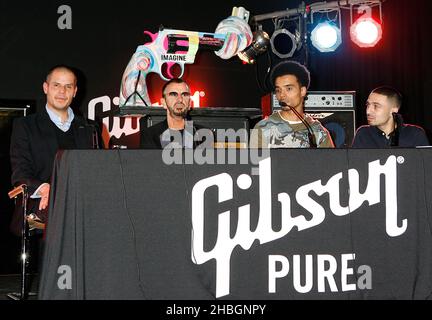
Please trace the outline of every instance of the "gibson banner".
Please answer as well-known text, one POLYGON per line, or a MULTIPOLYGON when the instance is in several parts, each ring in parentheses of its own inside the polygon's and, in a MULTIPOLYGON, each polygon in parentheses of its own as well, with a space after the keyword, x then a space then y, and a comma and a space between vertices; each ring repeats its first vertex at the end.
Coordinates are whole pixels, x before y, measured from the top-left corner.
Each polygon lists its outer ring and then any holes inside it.
POLYGON ((431 174, 432 153, 430 149, 358 150, 272 150, 270 154, 261 157, 253 149, 232 151, 214 152, 212 160, 199 165, 187 160, 198 155, 193 151, 172 164, 166 164, 162 150, 112 150, 64 151, 56 160, 44 263, 39 294, 41 299, 428 299, 432 293, 431 174))

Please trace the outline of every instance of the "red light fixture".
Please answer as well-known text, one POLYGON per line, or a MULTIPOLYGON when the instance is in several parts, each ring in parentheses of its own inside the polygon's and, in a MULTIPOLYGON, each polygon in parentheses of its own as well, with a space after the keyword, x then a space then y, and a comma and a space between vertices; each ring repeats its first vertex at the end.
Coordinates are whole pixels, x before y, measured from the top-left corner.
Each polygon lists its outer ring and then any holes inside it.
POLYGON ((371 17, 360 17, 356 22, 351 25, 350 30, 350 34, 351 40, 355 43, 360 47, 374 47, 379 41, 382 37, 382 28, 380 24, 371 17))

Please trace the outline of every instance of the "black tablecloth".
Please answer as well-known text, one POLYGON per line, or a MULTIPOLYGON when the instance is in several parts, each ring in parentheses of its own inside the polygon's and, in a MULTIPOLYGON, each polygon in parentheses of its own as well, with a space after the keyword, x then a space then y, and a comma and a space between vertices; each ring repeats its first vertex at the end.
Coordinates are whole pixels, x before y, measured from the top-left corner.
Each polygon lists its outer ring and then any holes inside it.
POLYGON ((310 150, 294 149, 289 150, 272 150, 270 158, 262 160, 259 167, 255 164, 164 164, 159 150, 72 150, 58 153, 54 168, 43 266, 38 297, 44 299, 371 299, 431 299, 432 287, 432 195, 432 149, 354 150, 310 150))

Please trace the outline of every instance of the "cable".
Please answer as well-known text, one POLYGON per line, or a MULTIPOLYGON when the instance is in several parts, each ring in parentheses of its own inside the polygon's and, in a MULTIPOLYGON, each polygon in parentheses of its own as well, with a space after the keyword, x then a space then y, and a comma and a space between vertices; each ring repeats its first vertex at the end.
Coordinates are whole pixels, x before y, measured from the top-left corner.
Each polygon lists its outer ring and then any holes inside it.
MULTIPOLYGON (((266 80, 270 71, 271 63, 267 69, 266 76, 265 74, 263 84, 261 81, 259 75, 258 60, 256 64, 255 63, 255 68, 256 80, 258 84, 259 89, 263 92, 266 93, 268 92, 268 89, 266 84, 266 80)), ((268 49, 266 52, 269 55, 268 49)), ((269 59, 270 63, 272 62, 269 59)))
POLYGON ((421 158, 422 168, 423 174, 421 175, 423 178, 423 197, 425 205, 426 216, 426 220, 428 224, 429 228, 429 231, 432 231, 432 226, 428 217, 432 216, 430 212, 429 213, 429 208, 426 193, 427 188, 426 181, 425 177, 427 176, 426 171, 425 158, 424 153, 422 150, 418 150, 421 152, 421 158))
MULTIPOLYGON (((425 210, 423 211, 426 211, 424 217, 426 221, 428 231, 431 232, 432 228, 430 221, 428 218, 430 215, 428 203, 429 203, 426 194, 427 187, 426 183, 426 179, 425 177, 427 176, 426 172, 425 159, 423 150, 416 150, 416 153, 420 151, 421 157, 421 170, 419 170, 423 173, 421 174, 423 185, 421 189, 423 190, 422 195, 423 202, 425 205, 425 210)), ((418 277, 419 279, 419 273, 417 273, 414 282, 413 287, 416 288, 418 281, 419 283, 418 277)), ((417 265, 419 265, 419 254, 417 254, 416 257, 417 262, 416 260, 417 265)), ((414 293, 414 289, 413 292, 411 296, 411 299, 415 300, 414 293)), ((419 218, 416 214, 417 218, 417 222, 419 218)), ((417 199, 417 205, 419 201, 417 199)))
MULTIPOLYGON (((187 202, 190 215, 190 221, 192 222, 192 214, 191 199, 189 193, 189 187, 187 181, 186 169, 186 165, 184 161, 182 161, 183 174, 184 178, 185 193, 185 197, 187 202)), ((194 254, 193 246, 193 242, 194 232, 193 224, 191 223, 191 254, 193 258, 194 261, 196 261, 194 254)), ((216 295, 212 293, 212 291, 211 290, 207 290, 210 295, 216 300, 216 295)), ((183 151, 185 150, 184 148, 183 151)))
POLYGON ((141 277, 141 273, 140 271, 141 269, 138 256, 137 247, 137 243, 135 227, 127 205, 126 194, 126 190, 124 177, 123 170, 123 166, 120 153, 120 149, 117 149, 117 153, 119 162, 120 172, 122 187, 122 193, 125 210, 130 222, 132 233, 134 248, 135 257, 137 270, 137 274, 139 283, 139 287, 142 293, 144 298, 147 299, 146 296, 144 289, 142 285, 141 277))
POLYGON ((295 108, 290 109, 293 111, 306 127, 308 131, 308 135, 309 143, 311 148, 317 148, 317 144, 315 136, 311 127, 307 121, 303 118, 301 116, 295 109, 295 108))
POLYGON ((401 126, 401 119, 400 117, 397 113, 393 112, 392 114, 394 125, 392 135, 390 141, 390 146, 393 147, 398 147, 399 145, 399 129, 401 126))
MULTIPOLYGON (((348 214, 350 237, 351 250, 353 254, 355 254, 354 249, 353 227, 352 217, 351 213, 352 211, 350 206, 350 202, 351 192, 349 180, 350 160, 349 154, 350 150, 349 148, 345 148, 346 162, 346 167, 348 186, 347 190, 348 192, 348 209, 349 213, 348 214)), ((353 259, 354 269, 353 275, 354 275, 356 282, 356 286, 357 288, 358 279, 356 259, 353 259)), ((354 292, 360 292, 361 295, 363 290, 357 290, 354 292)))
POLYGON ((273 65, 273 61, 271 55, 269 51, 267 51, 266 54, 267 54, 268 64, 269 66, 266 74, 264 78, 264 87, 266 90, 267 91, 272 91, 272 85, 269 86, 268 83, 268 78, 270 74, 270 70, 272 69, 273 65))
POLYGON ((301 116, 299 112, 292 107, 287 105, 288 104, 279 102, 280 106, 287 106, 289 107, 291 111, 293 111, 298 118, 305 126, 308 132, 308 134, 309 144, 311 148, 317 148, 317 144, 316 141, 315 136, 311 127, 307 121, 301 116))

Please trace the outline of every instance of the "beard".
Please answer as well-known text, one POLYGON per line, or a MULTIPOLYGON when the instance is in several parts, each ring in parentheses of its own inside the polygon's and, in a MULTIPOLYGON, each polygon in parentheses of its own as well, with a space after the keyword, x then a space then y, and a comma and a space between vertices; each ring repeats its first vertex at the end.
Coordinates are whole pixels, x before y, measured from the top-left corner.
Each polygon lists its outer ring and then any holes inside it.
POLYGON ((170 107, 168 107, 168 109, 171 115, 172 116, 185 118, 189 110, 189 109, 185 104, 181 103, 178 103, 170 107))

